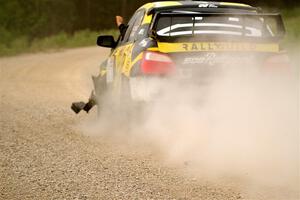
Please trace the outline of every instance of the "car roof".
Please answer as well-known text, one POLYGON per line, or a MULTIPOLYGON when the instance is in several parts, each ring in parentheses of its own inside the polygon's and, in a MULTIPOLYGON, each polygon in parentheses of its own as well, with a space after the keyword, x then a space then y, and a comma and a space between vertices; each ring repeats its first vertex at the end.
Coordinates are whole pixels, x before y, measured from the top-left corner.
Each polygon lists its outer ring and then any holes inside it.
POLYGON ((226 8, 248 9, 250 8, 255 9, 255 8, 247 4, 238 3, 230 2, 223 2, 205 1, 160 1, 162 2, 158 2, 148 3, 142 6, 140 9, 144 9, 148 10, 156 8, 161 8, 173 6, 171 7, 179 7, 177 8, 190 6, 192 7, 197 6, 201 7, 201 5, 203 6, 207 5, 208 6, 212 6, 215 8, 219 7, 226 8))

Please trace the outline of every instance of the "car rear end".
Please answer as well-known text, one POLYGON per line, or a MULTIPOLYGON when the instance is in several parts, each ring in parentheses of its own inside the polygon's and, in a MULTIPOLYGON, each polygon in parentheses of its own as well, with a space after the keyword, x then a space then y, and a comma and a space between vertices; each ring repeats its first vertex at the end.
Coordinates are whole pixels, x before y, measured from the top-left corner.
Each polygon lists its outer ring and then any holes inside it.
POLYGON ((212 7, 201 8, 201 6, 185 6, 181 7, 151 9, 148 14, 153 14, 153 19, 150 28, 150 37, 154 41, 150 47, 143 53, 142 60, 140 64, 140 75, 131 79, 131 92, 133 99, 138 100, 147 101, 159 98, 159 93, 162 82, 172 79, 179 80, 182 84, 189 83, 187 84, 208 85, 212 79, 227 68, 233 66, 242 68, 253 67, 254 64, 264 69, 279 67, 285 67, 288 63, 288 58, 282 50, 280 46, 280 40, 283 38, 285 31, 282 19, 280 14, 269 14, 261 13, 256 9, 251 7, 243 8, 218 8, 212 7))

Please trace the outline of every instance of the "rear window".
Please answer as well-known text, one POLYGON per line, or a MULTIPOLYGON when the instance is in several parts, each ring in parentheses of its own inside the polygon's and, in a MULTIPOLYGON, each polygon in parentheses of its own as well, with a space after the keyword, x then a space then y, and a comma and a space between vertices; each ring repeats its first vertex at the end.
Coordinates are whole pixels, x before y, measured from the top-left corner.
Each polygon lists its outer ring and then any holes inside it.
POLYGON ((193 36, 191 35, 200 36, 232 36, 255 37, 267 37, 274 36, 273 32, 272 27, 267 24, 265 19, 261 17, 246 17, 218 16, 212 15, 210 16, 204 16, 198 17, 194 16, 163 16, 158 19, 156 27, 156 34, 159 36, 193 36))

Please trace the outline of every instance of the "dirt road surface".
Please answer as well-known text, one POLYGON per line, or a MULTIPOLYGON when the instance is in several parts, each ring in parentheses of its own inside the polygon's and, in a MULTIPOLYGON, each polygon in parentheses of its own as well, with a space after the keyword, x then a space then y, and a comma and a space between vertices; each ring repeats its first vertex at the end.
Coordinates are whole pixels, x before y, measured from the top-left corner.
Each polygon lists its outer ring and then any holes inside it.
POLYGON ((184 173, 184 166, 170 166, 161 160, 158 152, 150 147, 146 147, 142 144, 125 144, 107 134, 95 136, 88 136, 75 127, 82 122, 95 117, 95 112, 88 116, 83 113, 77 116, 70 111, 70 103, 76 100, 85 100, 89 95, 91 87, 90 75, 97 73, 99 65, 108 54, 109 50, 98 48, 83 48, 51 53, 42 53, 31 55, 24 55, 0 59, 0 128, 0 199, 212 199, 245 199, 243 193, 230 183, 214 183, 196 178, 184 173))
POLYGON ((0 199, 193 199, 240 199, 240 194, 230 188, 223 188, 198 181, 190 177, 186 177, 180 173, 180 169, 172 168, 165 166, 151 149, 123 145, 117 140, 111 138, 107 135, 94 137, 87 136, 73 128, 83 120, 95 117, 95 115, 88 116, 84 114, 75 116, 70 109, 70 103, 75 100, 84 100, 88 97, 91 87, 90 75, 98 72, 98 66, 110 51, 98 48, 84 48, 54 53, 44 53, 33 55, 26 55, 0 59, 0 67, 1 73, 0 86, 1 90, 0 121, 1 130, 0 137, 0 199))

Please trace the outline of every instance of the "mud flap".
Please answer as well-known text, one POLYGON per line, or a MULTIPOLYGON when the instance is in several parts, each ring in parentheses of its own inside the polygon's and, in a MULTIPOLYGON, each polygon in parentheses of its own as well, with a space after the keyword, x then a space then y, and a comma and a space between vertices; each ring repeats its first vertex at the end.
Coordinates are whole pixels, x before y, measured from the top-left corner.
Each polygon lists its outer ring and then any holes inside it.
POLYGON ((71 109, 77 114, 87 105, 83 102, 74 102, 73 104, 72 102, 71 109))
POLYGON ((88 102, 86 104, 83 109, 85 111, 88 113, 96 104, 97 106, 96 96, 95 98, 94 90, 91 94, 91 95, 88 102))
POLYGON ((76 102, 72 103, 71 108, 76 114, 81 113, 79 112, 83 110, 87 112, 87 113, 97 104, 94 92, 94 90, 91 94, 91 95, 88 102, 87 103, 81 102, 76 102))

